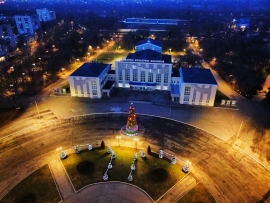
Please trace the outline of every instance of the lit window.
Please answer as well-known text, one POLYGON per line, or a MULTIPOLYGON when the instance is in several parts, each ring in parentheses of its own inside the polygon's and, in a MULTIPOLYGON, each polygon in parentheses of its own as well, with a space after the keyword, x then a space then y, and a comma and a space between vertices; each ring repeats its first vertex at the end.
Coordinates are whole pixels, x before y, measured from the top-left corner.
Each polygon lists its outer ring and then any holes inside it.
POLYGON ((91 81, 91 84, 92 90, 97 90, 97 86, 96 81, 91 81))
POLYGON ((157 74, 156 77, 156 82, 160 83, 161 81, 161 74, 157 74))
POLYGON ((168 83, 168 75, 164 75, 164 83, 168 83))
POLYGON ((130 81, 130 74, 129 73, 125 73, 125 79, 126 81, 130 81))
POLYGON ((190 95, 191 87, 185 87, 184 94, 185 95, 190 95))
POLYGON ((119 72, 118 77, 119 77, 119 81, 122 81, 122 74, 123 73, 119 72))
POLYGON ((148 76, 148 82, 153 82, 153 73, 149 73, 148 76))
POLYGON ((138 77, 137 73, 133 73, 133 81, 138 81, 138 77))
POLYGON ((145 82, 145 72, 141 72, 141 82, 145 82))

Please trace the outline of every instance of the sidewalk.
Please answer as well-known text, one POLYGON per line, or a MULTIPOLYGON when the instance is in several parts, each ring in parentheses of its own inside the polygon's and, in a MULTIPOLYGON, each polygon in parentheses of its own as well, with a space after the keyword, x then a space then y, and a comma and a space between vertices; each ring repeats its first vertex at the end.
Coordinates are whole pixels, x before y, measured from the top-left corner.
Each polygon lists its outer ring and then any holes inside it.
POLYGON ((71 196, 75 195, 75 193, 73 187, 70 182, 68 176, 67 176, 65 171, 60 160, 59 159, 57 160, 51 161, 49 164, 52 174, 55 180, 62 199, 66 199, 70 197, 71 196))
POLYGON ((183 196, 193 188, 196 186, 197 182, 190 174, 188 174, 173 187, 168 192, 164 194, 164 196, 160 198, 160 199, 155 202, 157 203, 162 203, 175 202, 183 196))

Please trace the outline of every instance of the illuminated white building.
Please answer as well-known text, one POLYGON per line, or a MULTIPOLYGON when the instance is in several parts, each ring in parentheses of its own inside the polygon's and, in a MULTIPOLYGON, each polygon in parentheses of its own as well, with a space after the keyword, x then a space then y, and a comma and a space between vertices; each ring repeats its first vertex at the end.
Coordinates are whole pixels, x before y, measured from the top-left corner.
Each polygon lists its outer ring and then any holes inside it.
POLYGON ((179 73, 180 71, 179 93, 180 97, 179 100, 180 104, 197 105, 209 106, 213 106, 215 101, 216 91, 218 87, 218 85, 210 69, 196 68, 180 68, 179 73))
POLYGON ((210 69, 196 68, 180 68, 179 73, 172 74, 172 67, 171 56, 169 55, 162 54, 162 43, 151 39, 147 39, 139 42, 136 45, 136 52, 128 54, 125 59, 115 62, 115 71, 111 71, 111 65, 107 64, 102 64, 94 62, 90 63, 86 63, 69 76, 69 80, 71 92, 71 96, 98 98, 110 96, 110 92, 114 86, 121 88, 128 88, 131 90, 152 91, 159 90, 170 91, 171 100, 183 104, 192 105, 213 106, 218 85, 210 69))
POLYGON ((100 98, 103 96, 110 96, 110 91, 113 87, 114 83, 114 81, 108 80, 108 72, 109 72, 111 68, 111 64, 106 64, 94 62, 90 63, 85 63, 81 66, 68 77, 69 80, 71 96, 78 97, 100 98))
POLYGON ((39 17, 40 22, 44 22, 54 20, 56 19, 55 11, 54 9, 50 10, 46 8, 42 8, 40 9, 36 9, 36 12, 39 17))
POLYGON ((128 54, 126 58, 120 61, 115 61, 115 67, 116 87, 129 88, 132 90, 145 90, 149 91, 158 90, 170 90, 170 88, 172 69, 171 56, 169 55, 162 54, 162 43, 151 39, 147 39, 141 41, 136 44, 136 52, 128 54))

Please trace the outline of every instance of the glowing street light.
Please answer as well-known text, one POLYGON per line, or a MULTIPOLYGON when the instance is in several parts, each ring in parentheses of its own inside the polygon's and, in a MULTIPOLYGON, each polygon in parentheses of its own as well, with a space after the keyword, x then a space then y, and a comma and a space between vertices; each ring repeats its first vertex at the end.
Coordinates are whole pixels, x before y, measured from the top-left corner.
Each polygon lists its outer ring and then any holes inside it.
POLYGON ((116 138, 118 141, 119 146, 120 146, 120 142, 121 136, 116 136, 116 138))
POLYGON ((139 140, 138 138, 134 138, 136 150, 137 150, 137 144, 139 140))

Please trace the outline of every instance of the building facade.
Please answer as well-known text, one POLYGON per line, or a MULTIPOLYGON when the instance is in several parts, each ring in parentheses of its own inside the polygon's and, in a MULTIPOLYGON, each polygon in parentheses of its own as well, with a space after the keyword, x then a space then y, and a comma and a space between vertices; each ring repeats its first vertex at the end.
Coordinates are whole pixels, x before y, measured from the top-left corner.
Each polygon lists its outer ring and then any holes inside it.
POLYGON ((46 8, 42 8, 40 9, 36 9, 36 12, 39 17, 40 22, 45 22, 53 20, 57 19, 56 18, 55 10, 53 9, 50 10, 46 8))
POLYGON ((15 36, 12 30, 12 28, 10 24, 3 24, 1 25, 0 26, 0 33, 1 39, 3 39, 7 44, 7 46, 14 48, 17 46, 17 39, 16 34, 15 36))
POLYGON ((210 69, 196 68, 180 68, 178 72, 172 73, 172 65, 171 56, 169 55, 162 54, 162 43, 148 39, 137 43, 136 46, 136 52, 128 54, 125 59, 115 62, 115 70, 111 70, 111 65, 107 64, 102 64, 94 62, 90 63, 86 63, 69 76, 69 80, 71 92, 71 96, 96 98, 100 98, 104 96, 110 96, 110 92, 114 86, 121 88, 127 88, 131 90, 148 91, 162 90, 169 91, 172 101, 177 102, 181 104, 192 105, 213 106, 218 85, 210 69))
POLYGON ((149 91, 158 90, 165 90, 169 91, 170 87, 172 70, 171 56, 169 55, 162 54, 162 43, 151 39, 147 39, 139 42, 136 45, 136 52, 128 54, 126 58, 120 61, 115 61, 116 87, 129 88, 132 90, 145 90, 149 91))
POLYGON ((27 15, 23 15, 19 16, 19 15, 14 16, 14 17, 16 24, 17 29, 19 34, 29 34, 34 35, 36 30, 39 28, 40 28, 40 24, 39 17, 36 15, 31 16, 27 15))
POLYGON ((114 81, 108 81, 108 79, 107 75, 111 68, 111 64, 106 64, 94 62, 90 63, 85 63, 81 66, 74 72, 68 77, 70 88, 71 96, 76 97, 100 98, 103 96, 109 96, 111 90, 114 84, 114 81))
POLYGON ((196 68, 180 68, 179 73, 180 71, 179 93, 180 98, 179 99, 180 104, 197 105, 210 106, 214 106, 214 104, 216 93, 218 86, 218 85, 210 69, 196 68))

